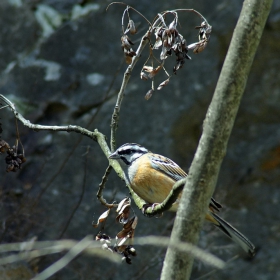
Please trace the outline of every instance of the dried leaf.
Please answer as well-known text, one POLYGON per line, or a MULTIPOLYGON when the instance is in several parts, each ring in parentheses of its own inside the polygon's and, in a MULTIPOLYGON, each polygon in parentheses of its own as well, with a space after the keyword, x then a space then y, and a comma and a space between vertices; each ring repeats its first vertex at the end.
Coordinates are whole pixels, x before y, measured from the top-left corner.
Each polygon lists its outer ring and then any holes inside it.
POLYGON ((159 37, 158 37, 155 42, 153 48, 156 49, 157 49, 162 46, 162 39, 159 37))
POLYGON ((159 90, 160 90, 169 83, 170 78, 168 78, 168 79, 159 84, 158 88, 156 89, 159 90))
POLYGON ((127 35, 123 35, 121 38, 122 47, 123 47, 129 50, 132 46, 133 45, 134 45, 127 35))
POLYGON ((189 50, 194 49, 198 46, 196 45, 200 43, 193 43, 187 46, 187 47, 189 50))
POLYGON ((163 44, 161 54, 160 53, 160 58, 161 60, 165 60, 167 58, 167 54, 166 56, 168 50, 163 44))
POLYGON ((125 56, 125 60, 127 64, 131 64, 132 61, 132 57, 136 55, 136 52, 133 51, 132 46, 133 44, 127 35, 123 35, 121 38, 121 45, 125 56))
POLYGON ((127 203, 131 204, 131 200, 130 199, 126 197, 126 198, 123 199, 118 205, 116 212, 118 212, 122 209, 123 205, 127 203))
POLYGON ((0 140, 0 154, 3 153, 5 153, 9 148, 10 150, 10 148, 9 144, 5 141, 4 140, 0 140))
POLYGON ((196 46, 193 51, 196 55, 197 54, 203 51, 207 45, 207 41, 205 40, 200 42, 196 45, 196 46))
POLYGON ((128 26, 130 34, 134 35, 135 34, 137 33, 137 29, 136 29, 134 21, 130 19, 129 22, 128 26))
POLYGON ((130 205, 126 204, 128 205, 123 205, 123 206, 119 214, 118 216, 117 214, 116 221, 123 224, 126 224, 128 221, 129 216, 130 212, 130 205))
POLYGON ((131 199, 127 198, 126 198, 122 200, 118 205, 116 212, 119 213, 116 218, 116 221, 120 223, 125 224, 128 222, 129 214, 130 216, 131 199))
POLYGON ((173 21, 170 23, 168 28, 170 29, 168 30, 174 31, 176 29, 177 25, 177 18, 175 17, 173 21))
POLYGON ((148 76, 148 78, 152 79, 150 78, 152 78, 162 69, 163 65, 162 63, 161 65, 155 68, 154 68, 151 66, 144 66, 143 69, 145 72, 149 73, 148 76))
POLYGON ((126 64, 131 64, 132 62, 132 57, 130 56, 125 56, 125 60, 126 64))
POLYGON ((146 93, 145 98, 147 100, 149 100, 151 98, 154 91, 154 90, 151 89, 146 93))
POLYGON ((138 218, 135 216, 134 216, 125 224, 124 225, 122 231, 119 232, 116 237, 119 238, 123 238, 129 236, 129 237, 133 237, 134 235, 134 231, 136 227, 138 222, 138 218))
POLYGON ((107 218, 110 212, 110 209, 109 209, 102 214, 100 216, 98 219, 97 223, 96 224, 92 224, 92 226, 96 228, 96 226, 97 228, 99 224, 105 221, 106 221, 107 218))
POLYGON ((5 159, 6 165, 6 172, 11 172, 9 171, 15 172, 20 169, 23 163, 26 162, 26 159, 23 154, 19 154, 17 153, 17 149, 14 145, 13 147, 8 149, 7 151, 7 155, 5 159))
POLYGON ((153 72, 152 70, 148 76, 150 77, 148 78, 153 78, 157 73, 158 75, 158 72, 162 69, 163 65, 162 63, 161 65, 154 69, 153 68, 153 72))
POLYGON ((147 74, 143 72, 140 73, 140 78, 143 80, 148 80, 149 78, 147 74))
POLYGON ((136 215, 133 220, 133 224, 132 222, 131 227, 134 231, 138 223, 138 218, 136 215))
POLYGON ((149 73, 153 71, 153 67, 151 66, 146 66, 146 64, 143 68, 144 71, 149 73))

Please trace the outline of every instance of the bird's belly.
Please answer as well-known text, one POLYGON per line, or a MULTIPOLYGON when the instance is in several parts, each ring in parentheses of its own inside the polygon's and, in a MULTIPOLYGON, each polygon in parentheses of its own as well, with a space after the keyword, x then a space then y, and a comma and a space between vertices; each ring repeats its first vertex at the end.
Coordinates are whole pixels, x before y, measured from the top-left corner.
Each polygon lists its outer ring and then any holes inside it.
MULTIPOLYGON (((153 170, 153 173, 151 174, 148 172, 139 172, 139 169, 133 180, 133 184, 131 184, 132 189, 136 192, 137 195, 149 203, 161 203, 167 196, 171 190, 173 185, 174 185, 175 181, 167 176, 156 170, 153 170)), ((145 170, 145 168, 142 169, 145 170)))

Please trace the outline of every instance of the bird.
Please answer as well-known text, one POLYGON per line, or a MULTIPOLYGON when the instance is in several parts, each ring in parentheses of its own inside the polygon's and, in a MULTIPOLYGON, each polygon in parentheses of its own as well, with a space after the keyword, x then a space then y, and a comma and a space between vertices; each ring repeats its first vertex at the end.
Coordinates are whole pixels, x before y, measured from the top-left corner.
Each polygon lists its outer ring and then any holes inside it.
MULTIPOLYGON (((130 185, 134 192, 141 198, 148 203, 153 204, 163 202, 170 192, 174 184, 178 181, 188 176, 186 172, 180 168, 177 164, 170 159, 164 156, 158 154, 154 154, 144 147, 135 143, 126 143, 110 154, 109 159, 113 159, 118 161, 124 172, 126 183, 130 185)), ((252 242, 229 223, 216 214, 223 207, 213 198, 211 198, 205 219, 211 222, 236 243, 252 257, 256 254, 256 249, 252 242)), ((177 211, 179 200, 178 199, 169 210, 173 211, 177 211)))

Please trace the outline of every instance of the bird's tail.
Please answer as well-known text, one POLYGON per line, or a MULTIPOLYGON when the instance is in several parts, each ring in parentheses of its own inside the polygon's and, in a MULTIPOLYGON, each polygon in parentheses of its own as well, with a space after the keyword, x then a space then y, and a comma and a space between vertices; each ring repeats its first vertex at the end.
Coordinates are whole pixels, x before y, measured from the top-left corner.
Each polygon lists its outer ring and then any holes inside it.
POLYGON ((214 223, 217 227, 229 237, 236 243, 244 249, 249 255, 253 257, 255 255, 256 251, 255 247, 250 240, 241 233, 231 225, 216 214, 212 212, 209 211, 207 216, 208 220, 209 220, 214 223), (212 217, 210 219, 209 215, 210 216, 212 217))

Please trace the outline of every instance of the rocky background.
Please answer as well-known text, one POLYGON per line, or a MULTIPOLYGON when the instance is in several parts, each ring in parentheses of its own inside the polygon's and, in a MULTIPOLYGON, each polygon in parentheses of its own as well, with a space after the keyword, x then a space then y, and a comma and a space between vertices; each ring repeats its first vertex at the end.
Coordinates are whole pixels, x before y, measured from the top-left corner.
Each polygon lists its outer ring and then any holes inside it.
MULTIPOLYGON (((1 0, 0 5, 0 92, 14 102, 20 112, 33 123, 52 125, 76 124, 92 130, 97 129, 109 137, 110 133, 110 119, 126 66, 120 46, 122 12, 125 6, 114 5, 106 12, 109 1, 65 0, 1 0), (104 98, 108 91, 111 98, 104 103, 104 98)), ((217 271, 197 261, 191 279, 279 279, 280 239, 280 171, 280 71, 280 2, 275 1, 256 56, 222 167, 214 197, 225 206, 221 215, 252 240, 260 250, 255 258, 249 261, 240 249, 211 225, 205 224, 199 246, 227 261, 229 266, 223 271, 217 271)), ((27 160, 20 172, 6 174, 5 155, 0 155, 0 239, 2 243, 25 241, 34 238, 41 240, 53 240, 64 238, 80 240, 86 235, 99 233, 91 224, 105 210, 96 199, 96 192, 108 162, 95 142, 74 133, 56 133, 32 131, 17 124, 27 160)), ((216 84, 243 1, 216 0, 127 1, 151 21, 161 11, 179 8, 193 8, 202 13, 213 27, 211 40, 205 51, 198 55, 190 54, 191 58, 164 89, 155 93, 147 102, 144 97, 151 84, 139 79, 140 70, 147 57, 145 52, 135 68, 127 88, 121 111, 117 140, 119 145, 128 142, 138 142, 153 151, 170 157, 187 171, 195 151, 201 133, 202 123, 216 84)), ((50 279, 158 279, 162 266, 165 250, 150 246, 136 247, 137 253, 131 265, 115 265, 106 260, 84 256, 75 260, 50 279)), ((2 267, 0 271, 0 279, 30 279, 34 273, 45 268, 63 255, 54 255, 30 262, 24 262, 2 267)), ((169 236, 175 214, 167 213, 160 219, 142 217, 141 212, 135 207, 139 220, 135 236, 158 235, 169 236)), ((182 33, 189 43, 197 42, 197 31, 193 28, 201 23, 199 18, 193 13, 179 13, 179 19, 182 33)), ((16 140, 16 124, 12 112, 3 108, 0 112, 3 131, 1 137, 12 146, 16 140)), ((128 195, 128 191, 115 174, 111 174, 104 193, 107 201, 119 200, 128 195)), ((136 13, 130 13, 139 25, 139 34, 132 39, 136 46, 147 25, 136 13)), ((106 224, 105 232, 113 237, 121 228, 113 219, 106 224)), ((175 61, 174 56, 166 67, 171 71, 175 61)), ((158 78, 157 84, 165 78, 158 78)))

